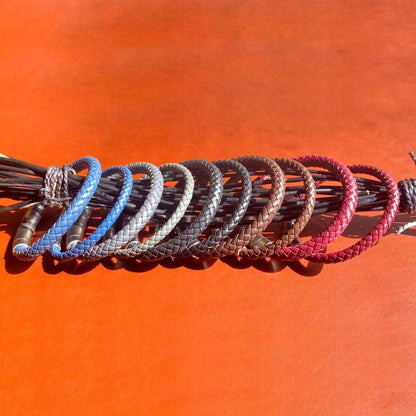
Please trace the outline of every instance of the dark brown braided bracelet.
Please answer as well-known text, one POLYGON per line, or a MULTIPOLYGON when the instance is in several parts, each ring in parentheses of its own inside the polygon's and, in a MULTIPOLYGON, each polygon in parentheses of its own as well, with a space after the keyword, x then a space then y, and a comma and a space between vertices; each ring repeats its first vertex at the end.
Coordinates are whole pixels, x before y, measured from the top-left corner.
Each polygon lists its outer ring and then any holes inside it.
POLYGON ((282 168, 285 173, 295 173, 300 175, 304 183, 304 205, 300 214, 293 222, 289 221, 289 225, 278 240, 273 242, 265 238, 259 238, 255 248, 243 247, 239 252, 239 256, 247 256, 253 258, 260 258, 267 257, 290 244, 302 231, 312 216, 314 208, 316 196, 316 189, 314 180, 308 169, 298 162, 292 159, 280 158, 276 158, 275 160, 282 168))
POLYGON ((271 186, 269 197, 265 205, 257 217, 247 226, 243 227, 239 227, 236 231, 235 235, 229 237, 216 246, 206 251, 203 256, 221 257, 236 253, 248 244, 263 232, 273 219, 282 204, 284 197, 285 180, 283 171, 276 162, 269 158, 261 156, 251 155, 237 157, 234 159, 241 163, 252 172, 256 172, 260 169, 264 170, 264 174, 270 176, 271 186))
POLYGON ((204 160, 190 160, 180 163, 191 171, 197 182, 203 182, 204 186, 209 182, 208 194, 204 202, 198 215, 192 218, 191 222, 181 231, 175 236, 168 240, 163 242, 141 254, 138 259, 154 261, 179 254, 184 249, 194 242, 197 237, 206 229, 214 217, 222 198, 223 186, 223 180, 221 172, 214 164, 204 160))

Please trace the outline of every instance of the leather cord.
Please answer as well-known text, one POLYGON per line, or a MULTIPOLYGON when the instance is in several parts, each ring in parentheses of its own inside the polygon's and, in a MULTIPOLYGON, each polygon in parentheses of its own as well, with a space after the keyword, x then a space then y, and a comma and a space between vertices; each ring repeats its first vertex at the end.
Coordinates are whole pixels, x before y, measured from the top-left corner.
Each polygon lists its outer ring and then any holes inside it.
POLYGON ((366 174, 374 176, 382 182, 386 188, 388 199, 385 211, 375 226, 362 238, 359 241, 345 249, 329 253, 314 253, 306 259, 310 261, 325 263, 335 263, 345 261, 361 254, 376 244, 379 240, 387 231, 390 227, 398 211, 400 200, 400 195, 397 185, 391 176, 382 169, 368 165, 350 165, 348 167, 352 173, 359 174, 366 174))
POLYGON ((181 231, 179 230, 177 235, 141 254, 139 258, 145 260, 150 260, 154 261, 163 259, 163 258, 176 255, 191 244, 207 227, 213 218, 221 201, 223 189, 223 181, 221 171, 214 164, 204 160, 190 160, 180 163, 191 170, 196 180, 203 178, 209 183, 208 194, 205 202, 204 202, 198 215, 192 219, 190 223, 181 231))
POLYGON ((320 167, 329 170, 341 182, 343 189, 343 201, 341 207, 336 216, 326 228, 320 233, 308 241, 294 246, 288 246, 275 253, 274 256, 280 259, 289 261, 298 260, 310 256, 314 253, 321 252, 345 230, 351 220, 356 208, 358 199, 357 184, 352 173, 346 166, 335 160, 328 157, 316 155, 298 157, 296 160, 307 167, 320 167))
POLYGON ((315 203, 316 191, 314 180, 307 168, 300 163, 292 159, 282 158, 276 158, 275 160, 282 168, 285 173, 292 172, 299 174, 303 181, 305 189, 304 194, 304 206, 299 216, 290 224, 288 229, 284 231, 280 238, 276 241, 272 242, 265 238, 258 241, 263 245, 253 248, 245 247, 239 250, 239 255, 243 257, 256 258, 272 257, 279 250, 289 245, 302 231, 312 216, 315 203))
POLYGON ((61 246, 60 241, 54 244, 51 249, 51 253, 54 258, 59 260, 77 258, 99 241, 101 238, 114 223, 122 212, 126 204, 132 190, 133 178, 131 171, 126 166, 115 166, 105 170, 102 175, 105 177, 115 175, 123 177, 123 185, 117 200, 110 211, 105 218, 91 234, 84 240, 73 246, 66 251, 61 251, 61 246))
POLYGON ((131 241, 147 223, 154 213, 160 201, 163 190, 163 186, 164 182, 162 174, 158 168, 152 164, 144 162, 137 162, 127 166, 133 174, 145 174, 150 180, 150 188, 148 193, 144 202, 137 212, 128 222, 125 226, 111 237, 92 247, 83 254, 83 258, 90 260, 97 260, 113 254, 116 250, 121 248, 131 241))
POLYGON ((239 162, 232 160, 219 160, 221 161, 212 162, 220 169, 222 173, 231 172, 235 172, 231 179, 234 186, 239 181, 241 181, 241 190, 240 197, 237 203, 234 203, 235 207, 234 211, 225 220, 222 226, 213 233, 213 234, 201 241, 198 241, 183 250, 180 254, 182 256, 197 256, 204 253, 210 248, 217 245, 229 235, 236 227, 246 212, 251 199, 252 190, 251 177, 249 171, 239 162))
POLYGON ((98 160, 92 157, 84 157, 70 164, 68 167, 78 173, 88 167, 88 173, 79 191, 68 207, 48 231, 40 238, 32 244, 30 242, 34 232, 44 212, 44 205, 40 203, 35 205, 29 209, 20 225, 15 238, 13 246, 13 252, 15 256, 22 260, 30 261, 48 251, 55 243, 59 242, 69 229, 82 213, 88 204, 97 188, 101 175, 101 166, 98 160))
POLYGON ((284 197, 285 180, 283 171, 272 159, 262 156, 255 155, 239 156, 235 160, 243 164, 250 171, 257 171, 260 169, 264 170, 265 174, 270 176, 271 180, 271 187, 268 200, 259 214, 247 227, 237 227, 235 234, 228 237, 223 241, 205 252, 203 256, 221 257, 237 253, 244 247, 262 233, 273 219, 282 204, 284 197))
MULTIPOLYGON (((62 168, 51 166, 47 169, 3 155, 0 162, 2 168, 0 190, 4 197, 18 197, 22 201, 6 208, 30 207, 19 226, 13 242, 13 252, 19 259, 32 260, 49 250, 59 260, 81 257, 90 260, 97 260, 113 255, 123 258, 134 258, 140 261, 154 261, 169 257, 195 256, 204 259, 234 255, 252 259, 272 257, 285 261, 305 259, 322 263, 336 263, 356 257, 377 243, 389 228, 398 210, 414 212, 416 204, 415 180, 402 180, 399 185, 382 169, 366 165, 352 165, 348 167, 333 159, 317 155, 305 156, 292 160, 283 158, 271 159, 262 156, 246 155, 230 160, 222 160, 212 163, 202 160, 191 160, 178 164, 166 164, 158 168, 152 164, 141 162, 124 167, 118 166, 108 169, 101 176, 101 167, 96 159, 88 157, 80 159, 62 168), (327 252, 327 246, 344 232, 356 210, 384 211, 375 227, 354 244, 342 250, 327 252), (300 241, 300 236, 311 216, 332 212, 335 216, 325 229, 305 242, 300 241), (62 207, 60 216, 49 230, 32 243, 33 236, 48 206, 62 207), (101 222, 84 241, 83 235, 93 210, 103 212, 101 222), (89 168, 86 177, 78 176, 77 172, 89 168), (132 181, 134 173, 144 174, 142 178, 132 181), (269 235, 275 230, 279 233, 274 241, 269 235), (61 251, 61 240, 66 242, 66 251, 61 251), (372 175, 374 179, 354 175, 372 175), (147 224, 146 235, 141 231, 147 224), (272 221, 277 227, 269 227, 272 221)), ((399 229, 400 232, 416 223, 409 223, 399 229)))
POLYGON ((114 255, 119 258, 133 258, 138 256, 142 253, 157 245, 161 241, 166 238, 182 218, 193 196, 194 184, 194 179, 189 169, 180 164, 173 163, 169 163, 160 166, 159 168, 162 173, 166 175, 166 179, 171 179, 171 174, 174 173, 182 175, 184 182, 184 187, 181 198, 175 210, 162 227, 161 227, 151 236, 144 242, 134 240, 127 244, 125 249, 115 250, 114 255))

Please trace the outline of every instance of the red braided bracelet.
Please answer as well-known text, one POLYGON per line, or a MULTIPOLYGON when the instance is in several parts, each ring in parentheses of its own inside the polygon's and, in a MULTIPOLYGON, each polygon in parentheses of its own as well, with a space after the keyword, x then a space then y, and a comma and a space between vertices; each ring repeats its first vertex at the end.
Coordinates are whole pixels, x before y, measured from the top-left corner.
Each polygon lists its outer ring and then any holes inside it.
POLYGON ((371 175, 379 179, 386 187, 388 202, 385 210, 382 216, 373 229, 360 240, 346 249, 330 253, 314 253, 306 258, 315 262, 332 263, 341 262, 357 256, 376 244, 379 240, 387 231, 391 225, 397 213, 400 200, 400 195, 397 185, 391 176, 383 170, 379 168, 367 165, 350 165, 349 168, 352 173, 365 174, 371 175))
POLYGON ((298 245, 285 247, 274 254, 277 258, 289 261, 298 260, 319 252, 325 248, 340 235, 346 228, 350 222, 357 206, 358 196, 357 185, 352 173, 346 166, 335 160, 328 157, 311 155, 297 158, 295 159, 307 167, 321 167, 327 169, 335 174, 336 178, 341 182, 343 189, 343 201, 340 209, 333 221, 319 234, 308 241, 298 245))

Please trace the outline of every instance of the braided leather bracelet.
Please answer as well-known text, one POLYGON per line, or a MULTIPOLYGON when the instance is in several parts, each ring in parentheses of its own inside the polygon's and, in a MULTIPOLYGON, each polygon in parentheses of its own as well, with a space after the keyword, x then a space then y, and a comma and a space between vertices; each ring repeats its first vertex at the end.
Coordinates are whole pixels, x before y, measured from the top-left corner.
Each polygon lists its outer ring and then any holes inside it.
POLYGON ((315 203, 316 191, 314 180, 312 176, 306 168, 300 163, 292 159, 278 158, 275 161, 282 167, 284 172, 293 171, 299 174, 303 180, 305 189, 304 206, 300 214, 291 225, 289 229, 281 236, 281 238, 273 243, 266 239, 260 240, 263 245, 257 244, 257 248, 252 248, 244 247, 239 251, 239 255, 243 257, 259 258, 269 256, 274 253, 287 246, 300 234, 310 219, 312 215, 315 203))
POLYGON ((90 260, 96 260, 111 255, 118 249, 124 246, 132 240, 147 223, 154 213, 160 201, 163 190, 163 186, 164 182, 162 174, 158 168, 152 164, 144 162, 138 162, 126 166, 131 170, 133 174, 146 174, 150 180, 150 189, 143 204, 134 216, 128 222, 123 228, 111 237, 104 241, 92 247, 83 254, 83 258, 90 260))
MULTIPOLYGON (((365 165, 353 165, 349 168, 334 160, 323 156, 306 156, 293 161, 281 158, 274 160, 258 156, 243 156, 231 161, 210 162, 198 160, 184 162, 185 166, 172 164, 163 165, 160 170, 153 165, 144 163, 133 164, 130 170, 146 175, 132 182, 132 174, 126 167, 115 167, 105 171, 102 177, 99 162, 92 158, 84 158, 62 168, 52 166, 47 169, 0 154, 0 196, 21 201, 7 207, 0 207, 0 212, 31 206, 16 233, 13 250, 16 256, 28 261, 50 250, 57 259, 78 257, 98 259, 116 254, 119 258, 135 256, 139 261, 159 260, 165 257, 197 256, 204 259, 232 254, 250 258, 275 257, 282 260, 298 260, 303 258, 319 263, 333 263, 346 260, 357 256, 378 242, 390 226, 397 212, 414 212, 416 204, 416 180, 404 179, 397 185, 391 177, 381 169, 365 165), (322 251, 343 232, 356 211, 385 211, 374 228, 357 242, 345 249, 329 253, 322 251), (306 242, 293 245, 311 216, 331 212, 337 215, 325 229, 306 242), (31 240, 47 206, 64 207, 61 215, 52 227, 32 245, 31 240), (97 207, 103 210, 105 217, 94 231, 83 242, 83 235, 92 212, 98 212, 97 207), (281 233, 279 240, 272 243, 267 237, 276 228, 281 233), (154 234, 139 242, 139 233, 147 223, 146 237, 152 229, 154 234), (60 252, 60 242, 65 235, 67 252, 60 252), (285 178, 277 162, 285 169, 289 186, 284 190, 285 178), (89 168, 86 178, 76 175, 76 171, 89 168), (272 221, 281 226, 267 228, 272 221), (121 171, 124 181, 115 178, 121 171), (337 181, 341 182, 341 186, 332 184, 337 181)), ((401 227, 398 232, 416 224, 412 222, 401 227)))
POLYGON ((232 178, 234 186, 237 179, 241 179, 242 187, 240 197, 236 205, 234 210, 231 214, 228 219, 224 221, 223 225, 207 238, 202 241, 199 241, 183 250, 180 254, 182 256, 196 256, 207 251, 210 248, 216 245, 226 238, 236 227, 244 215, 247 209, 251 199, 252 190, 251 177, 249 171, 240 163, 234 160, 222 160, 213 162, 224 174, 228 171, 233 171, 236 173, 232 178))
POLYGON ((127 244, 126 248, 117 250, 114 253, 115 256, 121 258, 127 258, 136 257, 145 251, 153 247, 170 234, 170 233, 182 218, 193 196, 194 184, 194 179, 189 169, 181 164, 169 163, 160 166, 160 170, 162 173, 169 174, 173 172, 180 173, 184 179, 184 187, 182 197, 173 213, 162 227, 160 228, 144 242, 141 242, 134 240, 127 244))
POLYGON ((266 174, 270 176, 271 180, 271 187, 268 201, 258 216, 248 226, 238 230, 237 234, 226 239, 216 246, 205 252, 203 256, 208 256, 221 257, 238 252, 249 243, 257 236, 261 234, 273 219, 281 206, 284 196, 285 181, 283 172, 279 166, 272 159, 261 156, 249 155, 233 159, 241 163, 249 169, 264 169, 266 174))
POLYGON ((376 244, 379 240, 387 231, 391 225, 397 213, 400 200, 400 197, 397 185, 389 174, 379 168, 367 165, 350 165, 349 168, 352 173, 367 174, 371 175, 379 179, 386 187, 388 198, 388 202, 385 211, 373 229, 369 232, 359 241, 345 249, 330 253, 314 253, 306 258, 311 261, 326 263, 333 263, 345 261, 359 255, 376 244))
POLYGON ((56 259, 68 259, 77 258, 99 241, 101 238, 119 217, 125 206, 131 192, 133 181, 133 177, 131 172, 127 167, 121 166, 114 166, 107 169, 103 172, 102 176, 106 177, 118 174, 123 177, 123 185, 118 198, 113 207, 105 218, 91 234, 84 240, 66 251, 62 252, 61 250, 60 241, 54 244, 51 249, 52 256, 56 259))
POLYGON ((202 160, 189 160, 181 163, 193 172, 196 179, 198 178, 198 173, 208 175, 209 191, 206 202, 203 205, 199 213, 185 229, 181 231, 174 237, 146 251, 139 256, 140 259, 151 260, 159 260, 171 256, 176 255, 191 244, 207 227, 213 218, 221 201, 223 189, 223 183, 221 171, 212 163, 202 160))
POLYGON ((357 205, 358 195, 356 182, 352 173, 346 166, 335 160, 328 157, 311 155, 298 158, 296 160, 305 166, 315 166, 325 168, 331 171, 341 183, 343 187, 343 200, 341 208, 331 223, 320 233, 307 242, 293 246, 288 246, 276 252, 272 251, 266 255, 276 257, 283 260, 298 260, 311 255, 322 250, 339 236, 346 228, 350 222, 357 205))
POLYGON ((88 173, 79 191, 69 206, 49 230, 31 246, 30 241, 44 211, 44 204, 37 204, 29 210, 18 229, 13 247, 13 254, 23 260, 31 260, 41 255, 52 247, 55 243, 59 242, 68 230, 83 212, 94 193, 100 180, 101 172, 101 166, 97 159, 90 157, 85 157, 75 161, 68 166, 76 172, 79 172, 88 167, 88 173))

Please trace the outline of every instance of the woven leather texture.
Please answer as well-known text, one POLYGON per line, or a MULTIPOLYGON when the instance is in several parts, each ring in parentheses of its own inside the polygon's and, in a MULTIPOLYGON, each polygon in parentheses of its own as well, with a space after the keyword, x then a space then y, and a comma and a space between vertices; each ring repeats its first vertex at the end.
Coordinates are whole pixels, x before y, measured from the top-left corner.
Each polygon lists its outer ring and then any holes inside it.
POLYGON ((298 173, 303 180, 305 189, 304 202, 304 206, 299 216, 282 235, 280 239, 274 242, 271 242, 260 248, 253 248, 243 247, 239 252, 240 256, 252 258, 261 258, 273 256, 276 252, 290 244, 302 231, 312 216, 315 203, 316 193, 316 189, 313 177, 307 169, 300 163, 292 159, 276 158, 275 160, 283 169, 285 173, 289 170, 298 173))
POLYGON ((92 157, 84 157, 68 165, 78 173, 88 167, 88 173, 78 193, 71 202, 69 207, 65 210, 59 218, 47 232, 31 246, 27 247, 14 246, 13 253, 20 259, 29 261, 41 255, 51 248, 55 243, 59 242, 68 230, 74 223, 82 213, 88 204, 97 188, 101 175, 101 166, 98 160, 92 157))
POLYGON ((330 253, 315 253, 306 258, 310 261, 328 263, 335 263, 345 261, 359 255, 378 243, 380 239, 387 231, 390 227, 398 211, 400 200, 400 196, 397 184, 389 174, 382 169, 368 165, 350 165, 349 168, 352 173, 361 174, 366 174, 371 175, 379 179, 386 187, 388 200, 385 211, 373 229, 367 233, 364 237, 354 244, 345 249, 330 253))
POLYGON ((221 161, 212 162, 224 173, 228 171, 235 171, 236 174, 233 177, 233 183, 240 178, 242 187, 239 200, 237 202, 234 210, 224 222, 222 226, 206 239, 198 242, 191 246, 186 248, 181 252, 181 256, 196 256, 206 251, 210 248, 217 245, 223 240, 235 229, 246 212, 251 199, 252 191, 251 177, 249 171, 239 162, 232 160, 219 160, 221 161))
MULTIPOLYGON (((189 160, 179 164, 166 164, 159 167, 144 162, 109 168, 101 175, 101 167, 94 158, 82 158, 65 168, 19 167, 20 161, 13 159, 7 161, 18 172, 40 172, 39 177, 31 182, 26 192, 36 183, 44 183, 38 189, 39 197, 54 205, 65 205, 72 201, 52 227, 36 243, 29 245, 46 207, 40 202, 28 210, 15 237, 13 251, 17 257, 28 261, 49 250, 56 259, 63 260, 81 256, 91 261, 113 255, 147 261, 161 260, 166 257, 190 257, 212 258, 233 255, 255 259, 273 256, 286 262, 305 258, 314 262, 335 263, 353 258, 375 245, 388 229, 400 207, 400 197, 409 207, 410 191, 401 196, 399 188, 391 177, 381 169, 366 165, 353 165, 349 168, 341 163, 328 157, 316 155, 304 156, 294 160, 282 158, 271 159, 263 156, 248 155, 229 160, 221 160, 213 163, 203 160, 189 160), (344 232, 353 217, 358 201, 358 188, 360 192, 360 211, 368 204, 374 210, 386 209, 375 227, 360 240, 346 249, 328 253, 325 248, 344 232), (312 216, 323 212, 336 212, 336 216, 326 228, 308 241, 298 243, 300 234, 312 216), (83 234, 94 206, 107 207, 108 214, 84 241, 83 234), (154 233, 142 242, 140 232, 148 224, 154 233), (67 251, 61 252, 61 240, 68 231, 67 251), (89 170, 85 179, 73 174, 87 167, 89 170), (272 221, 281 221, 286 218, 279 228, 268 228, 272 221), (288 178, 287 196, 285 200, 285 178, 282 166, 288 178), (353 174, 373 175, 379 181, 358 176, 353 174), (133 181, 132 174, 144 174, 140 179, 133 181), (316 186, 319 186, 320 199, 316 201, 316 186), (275 241, 270 236, 273 231, 279 235, 275 241), (284 199, 286 203, 279 214, 284 199), (338 180, 342 185, 333 185, 338 180)), ((16 178, 16 172, 10 173, 4 184, 7 188, 14 182, 18 188, 25 187, 25 177, 16 178)))
POLYGON ((182 218, 193 196, 194 184, 194 179, 189 169, 180 164, 170 163, 159 166, 160 171, 169 175, 173 172, 182 175, 184 180, 184 188, 182 196, 175 210, 163 226, 158 229, 155 234, 149 237, 145 242, 133 241, 128 244, 126 248, 115 251, 114 256, 122 258, 129 258, 138 256, 145 251, 153 247, 169 235, 170 233, 182 218))
POLYGON ((113 207, 104 219, 92 233, 84 240, 71 249, 64 252, 60 251, 61 245, 57 243, 52 246, 51 253, 54 258, 59 259, 66 259, 77 258, 99 241, 118 218, 122 212, 128 200, 132 189, 133 179, 132 173, 127 167, 121 166, 114 166, 107 169, 103 172, 102 176, 106 177, 112 175, 122 176, 123 180, 123 185, 118 197, 118 198, 113 207))
POLYGON ((146 224, 153 215, 160 201, 163 191, 163 186, 164 182, 162 173, 155 165, 145 162, 138 162, 126 166, 131 170, 133 174, 145 173, 150 180, 150 190, 144 202, 137 212, 123 228, 110 238, 94 246, 83 254, 83 257, 90 260, 94 260, 109 256, 132 240, 146 224))
POLYGON ((178 235, 162 243, 143 253, 139 258, 147 260, 159 260, 166 257, 172 256, 177 254, 194 242, 197 237, 205 230, 213 218, 217 210, 222 198, 223 186, 223 181, 221 172, 218 167, 211 163, 204 160, 189 160, 181 163, 185 166, 194 174, 195 178, 198 178, 198 172, 202 172, 208 174, 209 190, 206 201, 203 206, 200 212, 193 220, 183 231, 179 231, 178 235))
POLYGON ((325 156, 320 156, 311 155, 295 159, 306 167, 312 166, 325 168, 332 172, 341 183, 343 187, 344 198, 341 208, 334 219, 327 228, 307 242, 293 246, 285 247, 274 254, 278 258, 291 261, 301 259, 323 250, 345 230, 351 220, 357 206, 358 196, 357 185, 354 177, 352 173, 346 166, 335 160, 325 156))
POLYGON ((216 246, 204 253, 204 256, 221 257, 236 253, 245 246, 257 236, 261 234, 271 222, 278 211, 283 201, 285 184, 284 174, 281 168, 271 159, 266 157, 254 155, 248 155, 233 159, 243 164, 246 168, 255 170, 262 169, 270 176, 272 184, 267 202, 255 220, 250 223, 247 227, 242 227, 236 230, 236 234, 229 237, 216 246))

